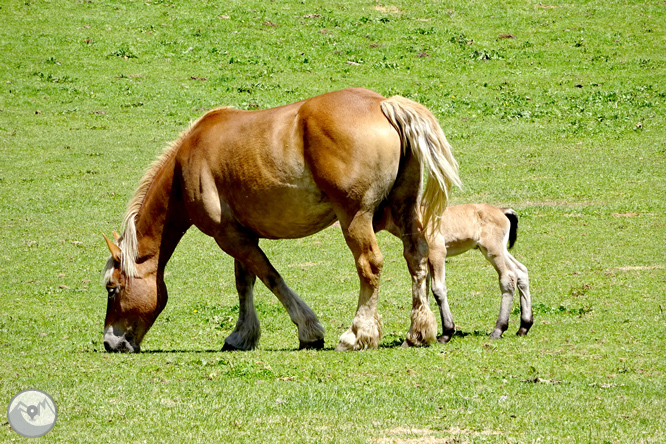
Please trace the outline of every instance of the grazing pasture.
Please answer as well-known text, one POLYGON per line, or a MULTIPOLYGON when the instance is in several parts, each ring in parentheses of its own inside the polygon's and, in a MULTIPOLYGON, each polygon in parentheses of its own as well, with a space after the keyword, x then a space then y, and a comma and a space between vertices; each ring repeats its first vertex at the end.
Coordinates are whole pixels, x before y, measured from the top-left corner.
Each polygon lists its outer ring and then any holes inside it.
MULTIPOLYGON (((662 1, 503 2, 235 1, 27 1, 0 4, 0 407, 4 410, 14 395, 27 387, 47 391, 57 403, 58 421, 44 442, 205 442, 522 443, 657 443, 666 441, 666 143, 666 4, 662 1), (171 299, 135 355, 105 353, 102 339, 107 294, 100 280, 109 251, 102 237, 120 229, 125 208, 145 170, 164 148, 205 111, 225 104, 241 109, 270 108, 350 86, 363 86, 387 96, 399 94, 423 104, 436 115, 459 163, 464 190, 453 190, 452 203, 482 202, 514 208, 520 217, 519 240, 511 253, 528 268, 535 323, 526 337, 514 337, 520 318, 517 297, 504 339, 489 340, 500 302, 496 273, 479 254, 462 255, 447 262, 448 297, 458 331, 448 344, 401 349, 410 324, 411 284, 399 240, 383 231, 377 236, 385 258, 378 307, 384 333, 377 351, 337 353, 333 349, 355 314, 359 283, 351 255, 337 226, 300 240, 261 241, 261 247, 292 288, 313 309, 326 330, 324 351, 298 350, 298 335, 284 308, 264 286, 257 284, 255 302, 263 333, 256 351, 221 352, 225 337, 233 330, 239 310, 231 258, 224 255, 210 238, 193 229, 186 234, 165 271, 171 299)), ((2 418, 0 441, 22 440, 2 418)))

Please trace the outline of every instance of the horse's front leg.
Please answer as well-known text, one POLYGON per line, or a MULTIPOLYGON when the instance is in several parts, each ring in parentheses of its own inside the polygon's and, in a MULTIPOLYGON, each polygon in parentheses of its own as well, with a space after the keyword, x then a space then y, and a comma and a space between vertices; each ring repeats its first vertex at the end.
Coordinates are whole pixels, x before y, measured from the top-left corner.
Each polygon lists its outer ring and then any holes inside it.
POLYGON ((378 347, 381 336, 381 327, 377 310, 380 275, 383 265, 383 258, 376 240, 372 224, 372 214, 367 213, 357 215, 349 222, 341 218, 341 226, 347 243, 355 258, 357 270, 360 282, 360 292, 357 310, 351 326, 340 338, 336 351, 374 349, 378 347))
POLYGON ((238 350, 250 350, 256 348, 260 337, 260 325, 253 300, 253 290, 256 279, 256 275, 240 261, 235 260, 235 274, 236 286, 239 297, 239 316, 234 330, 225 340, 223 351, 238 350))
MULTIPOLYGON (((241 268, 246 276, 248 271, 259 277, 264 284, 273 292, 286 309, 292 321, 298 328, 299 348, 324 348, 324 329, 315 314, 305 302, 301 300, 295 292, 289 288, 284 280, 270 262, 258 245, 258 240, 248 235, 244 230, 227 227, 225 231, 215 237, 221 248, 242 264, 241 268)), ((246 297, 245 312, 250 314, 250 305, 255 317, 254 307, 251 300, 248 303, 246 297)), ((257 319, 256 324, 257 334, 259 330, 257 319)), ((225 341, 226 345, 233 334, 225 341)), ((241 289, 243 282, 241 274, 241 289)), ((239 322, 243 321, 239 315, 239 322)))

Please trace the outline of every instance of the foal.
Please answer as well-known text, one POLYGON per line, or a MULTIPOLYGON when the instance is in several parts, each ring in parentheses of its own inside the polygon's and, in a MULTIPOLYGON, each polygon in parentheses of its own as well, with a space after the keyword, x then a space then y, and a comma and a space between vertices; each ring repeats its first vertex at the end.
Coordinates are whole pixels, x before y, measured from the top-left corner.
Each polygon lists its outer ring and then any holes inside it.
POLYGON ((520 293, 521 323, 517 335, 522 336, 526 335, 533 323, 533 317, 527 268, 512 256, 507 249, 507 241, 511 249, 517 237, 518 216, 514 210, 507 208, 499 208, 485 204, 467 204, 447 207, 441 218, 439 229, 428 236, 430 251, 428 262, 431 279, 432 291, 438 304, 442 322, 443 334, 437 338, 439 343, 447 343, 455 332, 455 326, 447 300, 447 290, 445 280, 445 259, 465 252, 471 249, 479 249, 487 260, 492 264, 498 274, 502 298, 499 316, 494 330, 490 335, 490 339, 499 339, 508 327, 510 311, 516 287, 520 293))
MULTIPOLYGON (((466 205, 448 206, 441 216, 438 228, 426 235, 430 250, 428 260, 428 265, 431 281, 431 288, 437 302, 442 322, 443 334, 437 338, 439 343, 449 342, 455 331, 455 326, 447 300, 447 290, 445 280, 445 258, 461 254, 471 249, 479 249, 498 273, 502 299, 498 320, 490 338, 499 339, 508 327, 509 316, 514 294, 517 287, 520 294, 521 314, 521 325, 516 335, 525 336, 534 322, 532 311, 527 268, 513 257, 507 249, 507 242, 512 249, 517 237, 518 216, 514 210, 506 208, 501 209, 487 204, 464 204, 466 205)), ((390 218, 384 228, 397 236, 397 231, 390 218)))

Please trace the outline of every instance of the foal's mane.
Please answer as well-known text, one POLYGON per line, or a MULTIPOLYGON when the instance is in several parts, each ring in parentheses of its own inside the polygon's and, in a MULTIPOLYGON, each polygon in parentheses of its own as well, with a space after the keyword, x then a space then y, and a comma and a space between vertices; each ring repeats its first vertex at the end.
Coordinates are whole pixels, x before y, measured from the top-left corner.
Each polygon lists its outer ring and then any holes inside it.
MULTIPOLYGON (((118 241, 118 245, 121 250, 120 265, 120 271, 125 273, 127 278, 137 277, 136 260, 138 256, 138 242, 136 230, 136 220, 147 195, 156 177, 163 167, 173 158, 185 139, 190 133, 197 123, 210 113, 206 114, 190 124, 189 128, 182 132, 178 139, 170 143, 150 166, 144 174, 133 196, 130 200, 123 218, 122 235, 118 241)), ((114 270, 113 258, 108 259, 104 272, 104 281, 108 283, 114 270)), ((215 111, 227 108, 217 108, 215 111)))

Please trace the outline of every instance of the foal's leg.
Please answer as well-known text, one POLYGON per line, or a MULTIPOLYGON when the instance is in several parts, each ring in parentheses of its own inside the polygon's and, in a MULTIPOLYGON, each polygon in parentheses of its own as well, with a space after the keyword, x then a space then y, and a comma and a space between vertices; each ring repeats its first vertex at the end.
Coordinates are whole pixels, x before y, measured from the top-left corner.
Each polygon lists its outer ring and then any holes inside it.
MULTIPOLYGON (((284 280, 270 262, 258 245, 258 240, 240 230, 228 229, 214 237, 219 246, 238 261, 242 263, 241 269, 245 272, 245 281, 247 281, 247 270, 259 277, 264 284, 273 292, 287 310, 292 321, 298 327, 299 341, 300 348, 324 348, 324 329, 319 322, 318 318, 306 303, 300 299, 296 293, 288 287, 284 280)), ((236 331, 242 334, 252 330, 239 329, 237 324, 236 329, 224 343, 229 344, 228 340, 233 342, 236 331)), ((241 311, 245 305, 246 313, 249 312, 248 303, 243 304, 241 291, 238 292, 241 297, 241 311)), ((244 321, 239 314, 239 322, 244 321)), ((243 280, 243 273, 240 278, 243 280)))
POLYGON ((533 316, 529 286, 529 281, 527 268, 521 263, 514 258, 511 254, 507 252, 508 257, 515 267, 515 271, 517 276, 517 286, 520 294, 521 314, 521 323, 517 335, 522 336, 526 335, 533 324, 533 316))
POLYGON ((430 252, 428 262, 431 279, 431 285, 432 291, 438 306, 442 324, 442 335, 437 338, 438 342, 443 343, 447 343, 451 338, 455 331, 455 325, 453 321, 447 298, 447 290, 445 278, 445 268, 446 250, 445 245, 437 240, 430 241, 430 252))
POLYGON ((260 325, 253 300, 253 290, 256 279, 256 275, 241 262, 235 259, 235 272, 236 286, 239 296, 239 316, 234 330, 225 340, 223 351, 234 350, 250 350, 255 348, 258 343, 260 336, 260 325))
POLYGON ((345 239, 354 256, 360 283, 360 294, 356 313, 350 327, 340 338, 336 351, 374 349, 378 347, 381 336, 381 327, 377 310, 380 275, 383 265, 383 257, 378 246, 372 224, 373 215, 369 213, 358 213, 349 221, 342 214, 339 218, 345 239))
POLYGON ((500 287, 502 294, 500 310, 495 328, 490 335, 490 339, 500 339, 508 327, 510 313, 514 295, 517 285, 517 276, 513 264, 508 257, 509 252, 505 250, 499 253, 493 253, 482 247, 479 248, 486 258, 493 266, 496 270, 498 274, 500 287))

